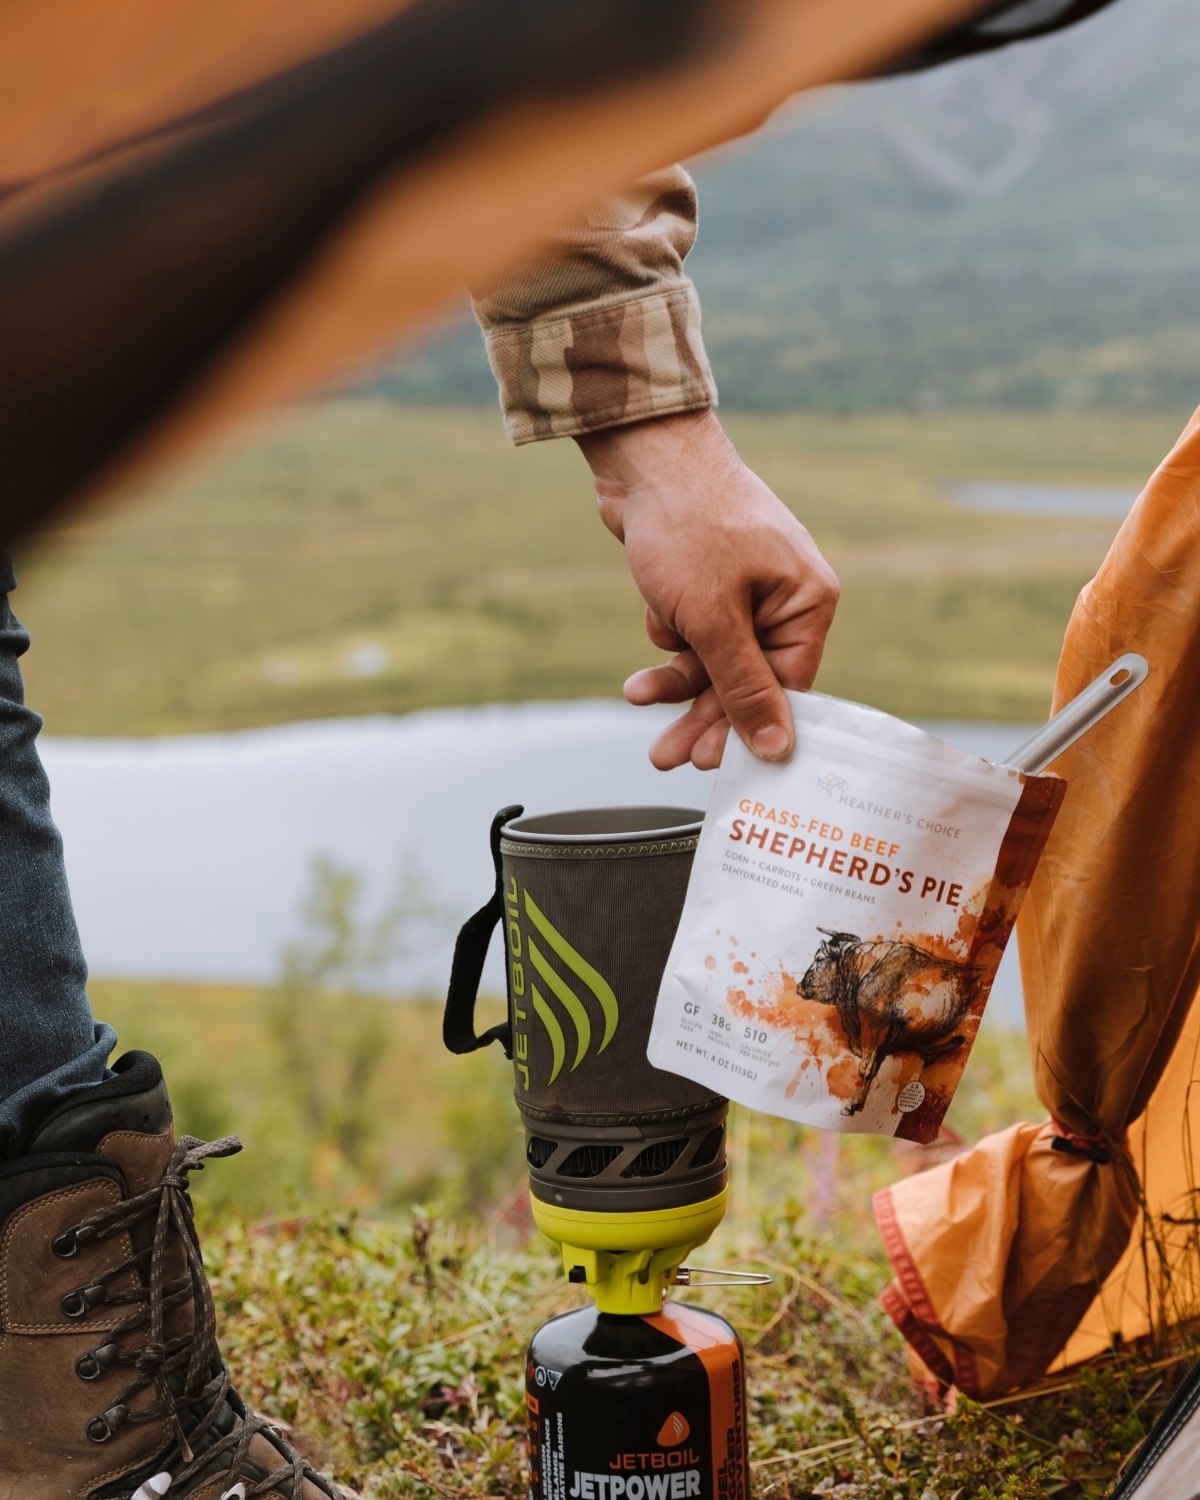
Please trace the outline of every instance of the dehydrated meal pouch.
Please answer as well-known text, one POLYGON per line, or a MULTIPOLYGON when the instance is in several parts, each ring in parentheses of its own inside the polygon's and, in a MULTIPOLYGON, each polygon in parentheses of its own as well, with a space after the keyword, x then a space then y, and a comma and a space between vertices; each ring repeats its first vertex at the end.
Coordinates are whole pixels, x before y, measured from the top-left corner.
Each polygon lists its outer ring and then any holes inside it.
POLYGON ((697 848, 682 916, 664 974, 648 1050, 649 1060, 751 1107, 830 1129, 892 1135, 923 1142, 934 1139, 965 1065, 999 961, 1066 788, 1057 776, 1031 776, 989 763, 882 712, 815 693, 789 693, 796 724, 796 748, 787 763, 761 763, 731 734, 697 848))

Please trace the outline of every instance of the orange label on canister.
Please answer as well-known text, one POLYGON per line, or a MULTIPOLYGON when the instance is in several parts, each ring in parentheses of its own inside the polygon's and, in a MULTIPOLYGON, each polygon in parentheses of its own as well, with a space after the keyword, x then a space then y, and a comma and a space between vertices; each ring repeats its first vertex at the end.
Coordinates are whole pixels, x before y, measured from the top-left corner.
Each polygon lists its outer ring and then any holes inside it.
POLYGON ((660 1315, 647 1317, 644 1321, 677 1339, 698 1357, 707 1375, 710 1401, 713 1492, 720 1500, 745 1500, 748 1492, 745 1418, 744 1356, 740 1341, 733 1329, 703 1310, 668 1302, 660 1315))

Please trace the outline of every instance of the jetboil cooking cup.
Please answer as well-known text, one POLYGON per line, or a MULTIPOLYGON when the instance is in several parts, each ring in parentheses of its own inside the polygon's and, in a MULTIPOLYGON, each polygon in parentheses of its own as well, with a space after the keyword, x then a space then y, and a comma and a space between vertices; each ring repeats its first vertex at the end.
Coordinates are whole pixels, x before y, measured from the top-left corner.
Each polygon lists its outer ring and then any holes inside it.
POLYGON ((525 1128, 527 1164, 535 1218, 545 1233, 561 1244, 570 1278, 587 1283, 603 1309, 641 1311, 657 1307, 665 1279, 720 1221, 726 1195, 725 1099, 709 1089, 651 1066, 645 1055, 660 981, 679 919, 702 816, 697 810, 666 807, 592 809, 524 817, 522 807, 509 807, 497 815, 491 830, 497 886, 489 902, 464 925, 457 942, 443 1032, 450 1051, 465 1052, 498 1040, 513 1063, 515 1095, 525 1128), (477 1036, 473 1013, 487 945, 497 925, 503 929, 507 970, 507 1021, 477 1036))

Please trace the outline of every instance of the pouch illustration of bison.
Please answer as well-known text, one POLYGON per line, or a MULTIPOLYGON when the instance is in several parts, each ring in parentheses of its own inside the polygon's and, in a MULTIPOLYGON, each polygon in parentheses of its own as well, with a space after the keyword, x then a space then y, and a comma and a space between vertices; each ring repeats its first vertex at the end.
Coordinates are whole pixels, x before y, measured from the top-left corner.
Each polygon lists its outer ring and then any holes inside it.
POLYGON ((971 964, 942 959, 907 942, 890 940, 866 941, 853 934, 818 928, 826 937, 796 989, 800 997, 836 1008, 853 1055, 859 1060, 860 1087, 856 1096, 842 1111, 849 1115, 862 1111, 872 1084, 887 1056, 906 1052, 920 1056, 924 1067, 961 1049, 967 1038, 955 1032, 977 995, 979 973, 971 964))

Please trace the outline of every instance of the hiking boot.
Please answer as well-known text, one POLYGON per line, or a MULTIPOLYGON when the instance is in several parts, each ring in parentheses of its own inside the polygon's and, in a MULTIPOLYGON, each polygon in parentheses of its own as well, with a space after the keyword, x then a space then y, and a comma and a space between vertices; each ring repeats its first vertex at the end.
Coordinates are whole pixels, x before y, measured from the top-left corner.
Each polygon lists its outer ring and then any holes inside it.
POLYGON ((267 1420, 245 1407, 216 1348, 214 1303, 203 1270, 188 1191, 188 1174, 206 1161, 241 1149, 235 1137, 206 1144, 192 1137, 174 1138, 171 1112, 159 1064, 147 1053, 131 1052, 117 1061, 114 1078, 60 1103, 39 1123, 23 1155, 0 1166, 0 1495, 18 1500, 128 1500, 143 1485, 156 1496, 170 1474, 168 1500, 220 1500, 230 1491, 295 1500, 339 1500, 350 1495, 316 1473, 267 1420))

